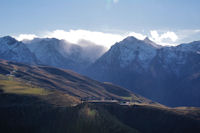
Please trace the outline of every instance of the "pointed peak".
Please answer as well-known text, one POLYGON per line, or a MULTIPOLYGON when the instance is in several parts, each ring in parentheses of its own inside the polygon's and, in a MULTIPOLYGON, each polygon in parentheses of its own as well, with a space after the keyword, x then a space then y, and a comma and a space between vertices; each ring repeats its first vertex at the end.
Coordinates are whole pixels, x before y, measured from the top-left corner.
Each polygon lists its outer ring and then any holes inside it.
POLYGON ((1 38, 0 39, 1 39, 7 44, 11 45, 17 42, 18 41, 14 38, 10 36, 5 36, 1 38))
POLYGON ((125 38, 119 42, 115 43, 116 44, 112 46, 123 46, 121 47, 126 46, 130 46, 134 44, 138 44, 142 42, 143 41, 139 40, 133 36, 129 36, 125 38))
POLYGON ((154 43, 155 45, 155 42, 154 42, 147 37, 143 40, 143 41, 147 43, 151 43, 149 44, 154 43))
POLYGON ((2 39, 7 40, 16 40, 16 39, 10 36, 5 36, 3 37, 2 38, 2 39))
POLYGON ((129 36, 127 37, 122 41, 138 41, 138 39, 133 36, 129 36))
POLYGON ((145 41, 152 41, 148 38, 150 37, 146 37, 144 40, 145 41))
POLYGON ((147 37, 143 40, 145 43, 152 45, 151 46, 158 48, 161 48, 162 46, 158 44, 157 44, 151 40, 147 37))

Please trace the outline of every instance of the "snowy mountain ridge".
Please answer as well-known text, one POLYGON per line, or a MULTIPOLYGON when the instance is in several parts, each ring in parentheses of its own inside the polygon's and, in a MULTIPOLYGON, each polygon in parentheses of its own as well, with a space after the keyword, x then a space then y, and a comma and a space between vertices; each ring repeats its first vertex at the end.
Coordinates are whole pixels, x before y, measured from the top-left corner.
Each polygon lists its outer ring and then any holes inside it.
MULTIPOLYGON (((102 57, 103 61, 105 58, 105 61, 103 62, 109 63, 113 62, 113 59, 118 60, 117 62, 119 63, 120 67, 124 68, 129 66, 130 65, 134 62, 140 62, 143 67, 147 69, 148 65, 152 59, 156 56, 156 53, 157 49, 161 48, 161 46, 154 43, 149 40, 146 40, 149 38, 147 38, 144 40, 139 40, 134 37, 130 36, 112 46, 109 51, 105 53, 102 57)), ((102 58, 98 59, 101 60, 101 59, 102 58)))
POLYGON ((19 42, 13 38, 9 36, 5 36, 5 37, 0 38, 0 57, 3 59, 19 62, 31 64, 35 64, 38 63, 38 62, 34 54, 28 49, 24 43, 20 42, 19 42))
POLYGON ((71 69, 75 71, 79 71, 85 68, 92 63, 99 57, 103 54, 104 48, 100 46, 91 44, 86 41, 82 41, 83 44, 89 44, 86 46, 81 46, 64 41, 66 40, 61 40, 54 38, 36 38, 32 40, 25 40, 21 42, 9 36, 4 37, 0 38, 0 57, 3 59, 31 64, 47 65, 52 66, 69 69, 71 69))
POLYGON ((181 44, 177 46, 165 47, 160 46, 158 47, 146 40, 139 40, 133 37, 129 37, 112 46, 109 50, 86 70, 85 75, 89 76, 94 79, 102 81, 111 82, 119 85, 129 89, 139 94, 164 104, 171 106, 182 106, 187 105, 200 106, 200 102, 199 101, 200 95, 196 95, 200 93, 199 87, 200 85, 200 41, 197 41, 186 44, 181 44), (181 97, 177 97, 178 94, 181 97))
POLYGON ((109 51, 108 51, 100 58, 96 61, 96 63, 103 62, 109 65, 114 65, 117 67, 125 68, 129 67, 133 65, 137 65, 143 69, 147 71, 149 70, 149 66, 153 61, 156 58, 162 58, 163 65, 173 63, 178 64, 182 64, 186 63, 184 59, 188 56, 188 54, 194 53, 199 54, 200 52, 200 41, 196 41, 188 44, 181 44, 177 46, 170 46, 172 47, 166 46, 162 46, 155 43, 148 38, 146 38, 143 40, 139 40, 133 37, 128 37, 123 40, 122 41, 117 43, 111 47, 109 51))

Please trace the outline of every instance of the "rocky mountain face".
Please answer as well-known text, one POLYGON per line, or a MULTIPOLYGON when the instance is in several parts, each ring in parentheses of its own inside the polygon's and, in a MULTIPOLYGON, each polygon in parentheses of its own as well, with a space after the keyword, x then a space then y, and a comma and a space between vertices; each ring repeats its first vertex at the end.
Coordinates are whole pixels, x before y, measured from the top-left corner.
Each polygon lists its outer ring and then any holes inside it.
MULTIPOLYGON (((74 44, 69 43, 63 40, 59 40, 54 38, 36 38, 36 39, 29 41, 25 41, 25 42, 32 53, 34 53, 39 61, 41 62, 41 64, 63 68, 70 69, 79 72, 84 69, 91 64, 93 61, 101 55, 94 55, 93 58, 90 58, 90 53, 96 48, 94 47, 98 47, 97 53, 102 51, 103 50, 99 47, 97 46, 89 47, 91 46, 86 47, 86 45, 82 46, 81 46, 74 44)), ((85 43, 89 44, 86 42, 85 42, 85 43)))
POLYGON ((88 61, 81 56, 82 50, 80 46, 74 45, 67 43, 63 40, 59 40, 54 38, 49 39, 51 38, 40 39, 38 38, 31 41, 27 42, 26 41, 27 46, 30 50, 31 52, 35 54, 38 60, 40 60, 41 64, 52 66, 69 69, 78 70, 78 67, 80 67, 84 64, 86 64, 90 62, 88 61))
POLYGON ((103 54, 102 52, 106 50, 102 47, 97 45, 91 44, 91 43, 84 40, 80 41, 81 45, 72 44, 67 42, 63 40, 59 40, 54 38, 38 38, 28 41, 26 40, 22 42, 20 42, 9 36, 5 37, 0 38, 0 55, 1 59, 5 59, 8 60, 13 61, 30 64, 45 65, 52 66, 69 69, 79 72, 84 69, 92 63, 99 57, 103 54))
POLYGON ((144 40, 138 40, 133 37, 128 37, 122 41, 113 45, 109 51, 107 52, 93 64, 89 68, 85 74, 91 77, 101 81, 109 81, 127 88, 135 92, 151 99, 170 106, 181 106, 185 105, 190 106, 200 106, 200 68, 200 41, 193 42, 188 44, 182 44, 178 46, 174 47, 163 47, 158 45, 151 41, 147 38, 144 40))
POLYGON ((20 42, 9 36, 5 36, 5 37, 0 38, 0 58, 3 59, 19 62, 30 64, 34 64, 38 63, 38 61, 33 53, 28 49, 24 43, 20 42))

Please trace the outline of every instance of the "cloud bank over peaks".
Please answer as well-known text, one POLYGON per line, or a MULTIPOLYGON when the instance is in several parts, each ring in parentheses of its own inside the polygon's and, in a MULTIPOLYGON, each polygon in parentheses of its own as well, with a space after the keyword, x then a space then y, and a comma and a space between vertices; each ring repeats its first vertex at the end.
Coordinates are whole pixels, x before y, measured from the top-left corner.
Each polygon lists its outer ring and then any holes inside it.
MULTIPOLYGON (((41 38, 54 38, 66 40, 66 41, 71 43, 78 44, 79 46, 80 41, 83 40, 85 40, 89 42, 92 42, 93 44, 100 45, 107 48, 107 49, 117 42, 118 42, 129 36, 133 36, 141 40, 142 40, 147 36, 142 34, 134 32, 130 32, 123 35, 121 34, 110 33, 106 33, 102 32, 85 30, 80 29, 78 30, 71 30, 67 31, 63 30, 56 30, 52 31, 44 32, 40 35, 30 34, 21 34, 17 36, 13 36, 18 40, 20 41, 27 40, 31 40, 38 37, 41 38)), ((86 46, 86 43, 85 44, 86 46)))
MULTIPOLYGON (((92 42, 92 44, 93 44, 102 46, 108 49, 114 44, 117 42, 121 41, 125 38, 129 36, 133 36, 138 39, 140 40, 144 40, 147 36, 153 41, 158 44, 165 46, 174 46, 179 44, 183 42, 180 41, 183 40, 189 36, 191 35, 189 33, 185 34, 187 32, 184 32, 184 35, 183 37, 181 31, 178 32, 168 31, 152 30, 146 33, 128 32, 127 32, 123 34, 115 33, 111 33, 95 31, 85 30, 84 29, 72 30, 72 29, 67 31, 63 30, 58 30, 43 32, 40 34, 21 34, 17 36, 13 36, 18 40, 21 41, 25 39, 28 40, 30 40, 37 37, 42 38, 54 38, 66 40, 66 41, 75 44, 82 45, 88 45, 85 43, 81 43, 80 44, 81 40, 86 40, 84 41, 90 42, 90 47, 92 42)), ((199 32, 199 30, 195 30, 194 32, 195 34, 199 32)))
POLYGON ((79 29, 81 30, 71 30, 67 31, 61 30, 56 30, 52 32, 47 32, 45 36, 44 37, 52 38, 52 37, 60 39, 63 39, 69 42, 77 44, 81 40, 86 40, 94 43, 98 45, 101 45, 108 48, 116 42, 120 41, 124 38, 122 36, 118 34, 106 33, 94 31, 85 30, 79 29))

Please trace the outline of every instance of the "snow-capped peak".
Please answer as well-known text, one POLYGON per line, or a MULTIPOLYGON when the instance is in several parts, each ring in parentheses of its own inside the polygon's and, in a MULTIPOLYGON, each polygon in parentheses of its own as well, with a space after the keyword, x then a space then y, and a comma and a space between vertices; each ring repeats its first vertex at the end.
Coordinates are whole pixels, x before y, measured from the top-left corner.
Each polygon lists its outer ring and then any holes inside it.
POLYGON ((134 41, 138 41, 138 39, 133 36, 129 36, 127 37, 123 40, 121 41, 133 42, 134 41))
POLYGON ((31 52, 26 46, 23 42, 20 42, 10 36, 6 36, 1 38, 0 39, 0 58, 3 59, 19 62, 21 62, 31 64, 35 64, 37 61, 35 57, 31 52))
POLYGON ((118 59, 117 58, 116 62, 119 62, 120 67, 126 67, 136 62, 140 62, 140 65, 144 68, 146 68, 150 62, 153 57, 155 57, 157 48, 156 48, 148 43, 144 42, 143 40, 139 40, 134 37, 130 36, 121 41, 122 42, 117 43, 111 47, 111 49, 107 52, 105 56, 107 56, 107 62, 111 62, 113 61, 113 57, 117 57, 118 59))

